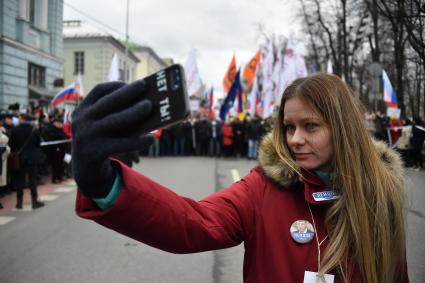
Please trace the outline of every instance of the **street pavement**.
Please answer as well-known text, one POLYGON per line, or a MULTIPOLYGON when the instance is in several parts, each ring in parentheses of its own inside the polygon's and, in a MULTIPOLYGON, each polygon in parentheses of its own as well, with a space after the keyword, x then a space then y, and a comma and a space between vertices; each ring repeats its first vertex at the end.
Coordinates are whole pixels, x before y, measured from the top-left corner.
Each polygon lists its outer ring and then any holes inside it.
MULTIPOLYGON (((242 282, 243 245, 228 249, 195 254, 175 255, 155 249, 109 230, 91 221, 78 218, 74 213, 75 183, 70 180, 61 184, 55 185, 47 183, 39 187, 40 196, 46 203, 45 207, 32 211, 29 205, 29 191, 25 191, 26 208, 22 211, 14 211, 15 195, 10 195, 0 200, 6 206, 0 213, 0 283, 53 282, 154 282, 200 282, 213 283, 242 282)), ((225 187, 246 174, 255 166, 257 162, 240 159, 219 159, 194 157, 174 158, 144 158, 134 168, 183 196, 199 199, 225 187)), ((407 254, 410 282, 425 282, 425 246, 423 242, 425 231, 425 172, 417 172, 407 169, 406 174, 406 186, 409 200, 407 218, 407 254)))
POLYGON ((407 257, 409 272, 410 282, 425 282, 425 205, 425 171, 417 172, 411 169, 407 169, 405 180, 408 199, 406 236, 407 240, 407 257))

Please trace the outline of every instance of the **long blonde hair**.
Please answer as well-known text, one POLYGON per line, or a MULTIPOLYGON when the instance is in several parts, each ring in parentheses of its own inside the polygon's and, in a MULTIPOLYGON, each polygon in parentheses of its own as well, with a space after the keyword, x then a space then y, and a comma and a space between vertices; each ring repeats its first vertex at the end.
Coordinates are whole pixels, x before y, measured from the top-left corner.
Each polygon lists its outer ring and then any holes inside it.
POLYGON ((334 202, 327 212, 326 225, 329 237, 329 243, 324 255, 319 274, 328 272, 334 269, 340 269, 344 281, 348 282, 355 264, 357 266, 365 283, 388 282, 395 282, 405 257, 404 194, 401 174, 395 174, 391 167, 386 162, 381 160, 367 131, 362 113, 360 104, 351 91, 337 76, 326 74, 319 74, 294 81, 284 92, 273 132, 274 143, 278 154, 296 174, 301 174, 286 142, 286 134, 283 126, 284 108, 286 101, 295 96, 300 98, 323 118, 330 127, 334 152, 332 163, 336 175, 334 184, 341 194, 341 198, 334 202))

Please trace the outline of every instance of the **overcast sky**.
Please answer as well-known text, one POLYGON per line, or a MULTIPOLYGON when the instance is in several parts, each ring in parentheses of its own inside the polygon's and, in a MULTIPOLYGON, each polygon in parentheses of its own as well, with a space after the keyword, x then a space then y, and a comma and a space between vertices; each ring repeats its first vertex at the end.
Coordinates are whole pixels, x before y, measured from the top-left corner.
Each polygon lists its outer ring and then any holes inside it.
MULTIPOLYGON (((208 86, 213 85, 216 90, 222 89, 222 80, 231 59, 233 53, 235 53, 238 67, 246 63, 254 54, 265 38, 259 33, 258 24, 262 24, 266 33, 300 38, 299 32, 298 1, 294 0, 209 0, 205 1, 187 0, 130 0, 129 31, 130 40, 137 43, 150 46, 161 57, 171 57, 178 63, 184 64, 190 49, 194 47, 198 52, 198 67, 202 81, 208 86)), ((126 22, 126 0, 65 0, 64 11, 64 20, 84 20, 100 28, 100 24, 72 8, 73 7, 89 15, 93 18, 113 28, 121 33, 102 27, 105 30, 118 37, 124 38, 126 22)))

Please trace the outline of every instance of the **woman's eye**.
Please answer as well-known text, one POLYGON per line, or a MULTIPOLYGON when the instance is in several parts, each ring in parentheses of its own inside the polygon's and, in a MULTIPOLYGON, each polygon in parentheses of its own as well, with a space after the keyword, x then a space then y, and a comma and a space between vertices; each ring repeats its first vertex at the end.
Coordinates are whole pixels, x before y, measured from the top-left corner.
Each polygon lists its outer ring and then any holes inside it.
POLYGON ((306 125, 306 129, 310 131, 315 130, 318 126, 319 128, 319 125, 314 123, 307 123, 306 125))
POLYGON ((295 132, 295 126, 291 125, 286 125, 284 126, 285 128, 287 133, 291 133, 295 132))

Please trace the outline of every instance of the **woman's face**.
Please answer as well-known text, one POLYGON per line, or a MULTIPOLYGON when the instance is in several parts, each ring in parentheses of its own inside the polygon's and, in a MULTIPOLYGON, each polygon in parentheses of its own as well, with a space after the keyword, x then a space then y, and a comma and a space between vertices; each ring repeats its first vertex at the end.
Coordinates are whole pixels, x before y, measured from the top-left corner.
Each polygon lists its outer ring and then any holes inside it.
POLYGON ((330 167, 333 153, 333 147, 330 129, 323 119, 298 97, 294 97, 287 100, 284 107, 284 120, 283 122, 286 133, 287 143, 295 158, 297 164, 302 168, 309 170, 333 171, 330 167))

